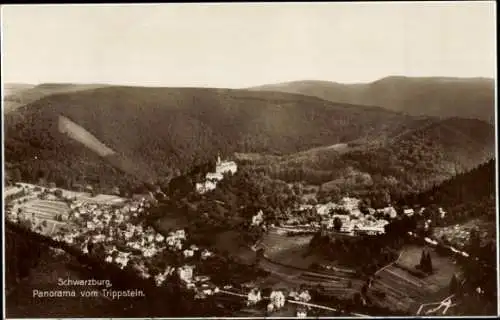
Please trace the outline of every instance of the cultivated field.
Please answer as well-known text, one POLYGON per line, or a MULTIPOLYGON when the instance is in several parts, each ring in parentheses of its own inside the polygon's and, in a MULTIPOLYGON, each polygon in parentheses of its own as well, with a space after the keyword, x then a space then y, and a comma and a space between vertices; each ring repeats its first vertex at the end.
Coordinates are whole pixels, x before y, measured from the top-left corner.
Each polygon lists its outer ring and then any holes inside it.
MULTIPOLYGON (((21 210, 21 217, 30 220, 33 225, 33 229, 42 234, 49 236, 53 234, 62 226, 68 223, 63 219, 69 215, 70 209, 68 205, 53 194, 47 194, 43 200, 39 198, 41 191, 47 189, 36 185, 25 183, 16 183, 16 187, 10 187, 8 190, 10 195, 23 189, 27 191, 26 195, 20 198, 14 200, 13 205, 9 212, 15 215, 21 210), (56 221, 59 214, 64 221, 56 221)), ((113 195, 98 195, 93 197, 88 193, 71 191, 63 189, 59 189, 62 193, 62 197, 71 198, 75 198, 79 201, 100 204, 120 204, 126 201, 126 199, 113 195)))
POLYGON ((68 216, 70 209, 67 204, 61 201, 35 199, 27 202, 20 207, 22 211, 22 215, 34 223, 34 230, 42 234, 50 236, 57 231, 60 226, 67 224, 64 222, 56 221, 57 215, 68 216))
POLYGON ((413 314, 421 304, 426 303, 440 301, 449 295, 449 285, 451 278, 454 273, 460 275, 460 268, 448 257, 439 256, 433 249, 425 248, 431 255, 434 270, 433 274, 421 278, 409 272, 408 270, 415 270, 415 266, 419 263, 423 248, 415 245, 405 247, 398 261, 383 268, 376 273, 376 279, 373 283, 369 293, 371 298, 378 304, 392 309, 403 310, 410 310, 413 314), (378 293, 384 293, 385 297, 380 296, 378 293))
POLYGON ((318 289, 319 287, 324 293, 343 299, 351 298, 354 294, 360 290, 363 283, 361 280, 354 278, 352 274, 335 271, 319 272, 284 265, 265 258, 260 260, 259 267, 271 273, 268 277, 259 281, 262 286, 270 286, 274 288, 281 288, 296 289, 302 286, 318 289))
MULTIPOLYGON (((94 196, 87 192, 80 192, 58 188, 56 189, 61 190, 63 197, 70 198, 75 198, 80 201, 87 202, 102 204, 120 204, 126 201, 128 199, 113 195, 101 194, 94 196)), ((38 186, 38 185, 26 183, 15 183, 22 188, 25 188, 32 191, 29 191, 35 196, 38 192, 33 191, 36 188, 47 189, 51 189, 38 186)))
POLYGON ((23 207, 23 211, 26 216, 41 219, 55 220, 57 215, 65 215, 69 214, 70 209, 67 204, 61 201, 45 200, 41 200, 38 199, 27 202, 23 207))
POLYGON ((352 270, 335 269, 318 271, 309 269, 311 263, 330 263, 319 256, 309 254, 309 242, 313 236, 289 236, 277 229, 272 229, 263 239, 259 246, 265 250, 265 258, 260 260, 259 265, 261 268, 271 273, 270 277, 262 280, 262 284, 274 287, 285 287, 290 289, 297 288, 302 285, 312 288, 320 288, 327 294, 341 298, 351 298, 355 293, 359 291, 364 282, 356 278, 352 270))

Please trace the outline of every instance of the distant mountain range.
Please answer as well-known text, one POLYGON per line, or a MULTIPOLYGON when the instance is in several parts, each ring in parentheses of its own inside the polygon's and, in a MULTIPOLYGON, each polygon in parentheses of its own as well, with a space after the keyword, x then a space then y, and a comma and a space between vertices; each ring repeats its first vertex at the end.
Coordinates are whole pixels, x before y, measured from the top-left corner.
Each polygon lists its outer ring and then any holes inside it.
POLYGON ((51 83, 37 85, 14 83, 6 83, 4 86, 4 112, 7 113, 19 107, 26 105, 51 94, 61 93, 65 93, 101 87, 106 85, 88 84, 73 84, 69 83, 65 84, 49 84, 51 83))
POLYGON ((9 167, 21 169, 23 179, 32 181, 42 177, 67 186, 77 181, 89 181, 105 187, 133 184, 145 179, 159 182, 181 172, 187 172, 194 166, 214 159, 220 151, 225 158, 237 153, 277 156, 287 163, 302 162, 295 159, 300 155, 314 170, 325 171, 329 174, 319 180, 320 184, 337 179, 335 174, 359 163, 359 158, 374 159, 379 169, 355 168, 360 172, 375 172, 385 168, 392 172, 414 171, 413 180, 423 174, 444 179, 457 170, 465 170, 494 155, 494 129, 492 125, 478 120, 451 118, 446 120, 425 116, 412 116, 377 106, 355 105, 343 102, 334 102, 308 95, 260 90, 194 88, 158 88, 65 84, 46 84, 33 87, 12 87, 7 100, 18 101, 18 106, 5 111, 5 157, 9 167), (59 125, 62 116, 77 130, 70 134, 61 132, 59 125), (102 145, 114 151, 112 155, 104 157, 87 146, 102 145), (335 162, 341 152, 346 163, 342 165, 335 162), (75 140, 83 131, 87 142, 75 140))
POLYGON ((250 90, 261 91, 274 91, 292 93, 318 97, 330 101, 360 105, 380 106, 388 109, 413 115, 443 117, 456 117, 476 119, 494 123, 495 107, 494 79, 479 78, 414 77, 391 76, 367 84, 345 84, 333 82, 309 80, 288 82, 276 84, 270 84, 252 88, 250 90))

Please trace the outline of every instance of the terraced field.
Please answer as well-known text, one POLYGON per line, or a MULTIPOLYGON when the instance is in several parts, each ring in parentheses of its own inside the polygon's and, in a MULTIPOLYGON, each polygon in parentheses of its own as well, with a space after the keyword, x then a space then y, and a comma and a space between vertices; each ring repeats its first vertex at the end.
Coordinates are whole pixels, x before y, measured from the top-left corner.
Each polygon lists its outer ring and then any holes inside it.
POLYGON ((55 217, 60 214, 64 215, 69 213, 69 208, 67 204, 63 202, 59 201, 47 200, 41 200, 37 199, 27 203, 23 208, 24 211, 27 216, 33 216, 36 218, 40 219, 55 220, 55 217))
POLYGON ((66 203, 60 201, 35 199, 24 204, 22 208, 23 214, 27 219, 31 220, 34 225, 34 229, 38 232, 45 235, 50 235, 57 231, 61 226, 65 225, 65 222, 56 221, 56 215, 66 215, 69 213, 70 209, 66 203))
POLYGON ((450 258, 437 255, 434 251, 428 248, 426 249, 431 253, 434 269, 434 273, 424 278, 420 278, 407 271, 414 268, 419 262, 421 253, 424 248, 416 246, 407 246, 397 261, 377 272, 376 277, 369 292, 370 297, 378 304, 390 308, 394 309, 415 311, 421 304, 431 302, 442 300, 448 293, 448 288, 449 282, 453 273, 459 275, 461 272, 458 267, 450 258), (377 292, 385 294, 385 297, 381 297, 377 292))
POLYGON ((391 307, 396 307, 397 309, 406 310, 410 308, 413 304, 425 297, 427 290, 425 282, 409 274, 396 266, 392 266, 385 269, 376 275, 381 278, 374 281, 371 290, 379 290, 385 294, 385 298, 382 300, 382 304, 391 307))
POLYGON ((291 288, 297 288, 303 285, 307 287, 314 288, 321 286, 324 291, 328 294, 343 298, 350 298, 355 293, 359 291, 363 284, 363 282, 357 279, 345 275, 347 274, 338 274, 331 271, 327 273, 320 273, 284 265, 267 259, 261 259, 259 263, 259 267, 271 273, 270 279, 265 280, 266 283, 280 283, 281 286, 285 286, 291 288))
MULTIPOLYGON (((448 286, 453 273, 460 275, 462 272, 458 265, 457 266, 450 257, 438 255, 433 249, 425 248, 430 252, 434 271, 431 275, 427 276, 424 280, 427 286, 427 290, 431 292, 436 292, 442 288, 448 286)), ((403 253, 397 263, 404 268, 412 269, 417 265, 421 257, 422 247, 413 245, 414 246, 406 246, 403 253)))
POLYGON ((264 258, 260 260, 259 265, 261 268, 271 273, 270 279, 266 279, 266 283, 278 283, 282 286, 294 288, 303 285, 313 288, 320 286, 328 294, 334 295, 338 297, 349 298, 361 289, 363 282, 355 277, 352 270, 335 269, 320 271, 315 271, 308 269, 312 263, 321 263, 326 262, 322 258, 309 254, 309 250, 308 246, 312 236, 295 236, 291 237, 282 232, 278 229, 272 229, 269 233, 264 236, 258 247, 265 249, 264 258))

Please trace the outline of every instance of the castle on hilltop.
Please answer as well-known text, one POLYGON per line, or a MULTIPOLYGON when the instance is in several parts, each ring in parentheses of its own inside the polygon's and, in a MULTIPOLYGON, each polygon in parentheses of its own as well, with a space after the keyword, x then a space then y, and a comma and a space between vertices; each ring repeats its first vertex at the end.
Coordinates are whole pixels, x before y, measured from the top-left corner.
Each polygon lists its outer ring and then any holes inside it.
POLYGON ((221 173, 221 174, 230 172, 233 174, 237 172, 237 164, 233 161, 221 161, 220 153, 217 158, 216 167, 216 173, 221 173))
POLYGON ((229 173, 233 174, 237 172, 237 164, 233 161, 222 161, 219 153, 217 159, 215 172, 208 172, 205 177, 205 181, 201 183, 196 183, 196 191, 199 193, 203 193, 207 192, 216 188, 217 182, 222 180, 225 173, 229 173))

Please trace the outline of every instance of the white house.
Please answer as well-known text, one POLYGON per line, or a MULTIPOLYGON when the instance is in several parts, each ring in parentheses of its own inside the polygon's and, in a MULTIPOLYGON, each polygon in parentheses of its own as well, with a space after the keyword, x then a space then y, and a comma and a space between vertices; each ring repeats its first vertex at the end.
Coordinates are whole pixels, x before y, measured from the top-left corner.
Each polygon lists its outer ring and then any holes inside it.
POLYGON ((382 209, 378 209, 377 212, 382 213, 385 215, 387 215, 392 219, 396 218, 397 216, 397 212, 394 207, 390 206, 382 209))
POLYGON ((214 182, 223 180, 223 174, 219 172, 210 172, 206 174, 205 179, 208 181, 214 182))
POLYGON ((215 189, 216 187, 216 182, 208 180, 205 181, 201 183, 196 183, 196 191, 201 194, 208 192, 215 189))
POLYGON ((343 208, 349 211, 352 211, 359 208, 359 206, 360 200, 356 198, 345 197, 341 199, 341 204, 343 208))
POLYGON ((187 249, 183 251, 184 257, 189 258, 189 257, 193 257, 194 253, 194 251, 192 250, 187 249))
POLYGON ((311 296, 307 290, 306 290, 302 292, 301 292, 298 297, 299 297, 299 300, 303 302, 309 302, 311 300, 311 296))
POLYGON ((267 305, 267 312, 269 312, 269 313, 274 311, 274 304, 270 303, 267 305))
POLYGON ((261 301, 261 292, 257 288, 253 288, 248 294, 247 298, 247 305, 253 305, 260 301, 261 301))
POLYGON ((214 255, 213 254, 213 253, 205 249, 202 252, 201 257, 202 259, 206 259, 214 255))
POLYGON ((185 282, 191 282, 193 277, 193 271, 194 267, 192 266, 185 265, 179 268, 178 267, 178 272, 179 278, 185 282))
POLYGON ((284 295, 283 292, 279 291, 272 291, 270 295, 270 300, 276 309, 279 309, 283 307, 285 303, 286 300, 284 295))
POLYGON ((412 208, 408 209, 404 209, 403 212, 405 215, 410 217, 414 215, 414 209, 410 209, 412 208))
POLYGON ((338 207, 337 204, 330 202, 325 204, 320 204, 316 205, 316 209, 318 214, 320 215, 324 215, 329 214, 330 211, 338 207))
POLYGON ((439 210, 440 216, 441 219, 445 218, 446 214, 446 213, 440 206, 439 210))
POLYGON ((377 235, 385 233, 385 229, 383 227, 377 226, 365 226, 355 225, 353 228, 354 233, 358 235, 364 235, 362 234, 371 235, 377 235))
POLYGON ((307 317, 307 313, 306 310, 301 308, 302 309, 298 309, 296 313, 297 318, 305 318, 307 317))
POLYGON ((252 217, 252 225, 257 226, 259 226, 263 221, 264 220, 263 216, 263 212, 261 209, 257 214, 252 217))

